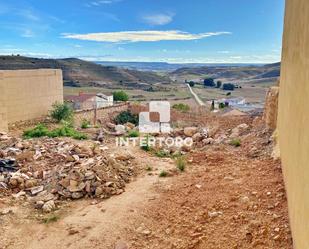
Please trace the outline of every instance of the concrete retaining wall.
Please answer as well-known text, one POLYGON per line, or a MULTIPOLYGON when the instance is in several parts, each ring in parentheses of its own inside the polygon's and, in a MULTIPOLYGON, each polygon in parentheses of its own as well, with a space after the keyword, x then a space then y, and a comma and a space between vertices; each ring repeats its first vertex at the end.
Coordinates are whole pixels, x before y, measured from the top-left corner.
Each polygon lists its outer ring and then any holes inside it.
POLYGON ((279 132, 279 142, 284 176, 287 192, 289 208, 289 213, 295 249, 309 249, 309 25, 309 0, 286 0, 286 6, 282 61, 281 70, 279 101, 278 126, 279 132))
POLYGON ((6 130, 9 124, 14 122, 33 119, 47 114, 51 108, 52 104, 55 102, 63 103, 63 86, 62 71, 53 69, 39 69, 37 70, 0 70, 0 129, 6 130))

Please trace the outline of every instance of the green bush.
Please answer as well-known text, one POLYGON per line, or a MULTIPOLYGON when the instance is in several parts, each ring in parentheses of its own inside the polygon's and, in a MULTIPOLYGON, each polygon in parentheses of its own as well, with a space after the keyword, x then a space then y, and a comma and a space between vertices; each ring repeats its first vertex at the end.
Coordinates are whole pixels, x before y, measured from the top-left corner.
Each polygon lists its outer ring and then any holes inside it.
POLYGON ((58 128, 49 131, 47 127, 41 124, 40 124, 35 127, 35 128, 27 130, 23 133, 23 137, 26 138, 34 138, 47 136, 52 138, 57 137, 72 137, 72 138, 80 140, 87 139, 87 135, 79 132, 77 131, 72 127, 68 125, 64 125, 58 128))
POLYGON ((152 171, 154 169, 152 167, 148 165, 146 168, 146 171, 152 171))
POLYGON ((135 124, 133 125, 138 125, 139 120, 138 115, 134 114, 129 111, 124 111, 122 112, 115 117, 115 122, 118 124, 124 124, 128 122, 135 124))
POLYGON ((49 132, 49 131, 46 126, 42 124, 38 124, 35 128, 24 131, 23 136, 26 138, 34 138, 39 137, 48 136, 49 132))
POLYGON ((135 130, 130 130, 128 133, 128 137, 139 137, 140 133, 139 135, 139 131, 135 130))
POLYGON ((233 139, 232 141, 231 139, 230 145, 237 147, 241 146, 241 142, 240 139, 233 139))
POLYGON ((71 137, 78 140, 82 140, 87 139, 87 135, 79 132, 74 129, 74 128, 67 126, 63 126, 59 128, 57 128, 55 129, 50 132, 48 136, 51 137, 71 137))
POLYGON ((113 97, 114 101, 128 101, 129 97, 127 93, 123 91, 117 91, 113 92, 113 97))
POLYGON ((145 151, 150 152, 148 151, 152 151, 152 148, 149 144, 149 135, 147 135, 146 138, 146 144, 145 145, 141 145, 140 148, 145 151))
POLYGON ((162 158, 166 157, 170 157, 170 153, 168 151, 162 150, 158 150, 160 151, 156 151, 155 154, 156 156, 162 158))
POLYGON ((81 124, 81 128, 84 129, 86 129, 90 127, 90 121, 89 121, 85 119, 83 119, 81 124))
POLYGON ((162 170, 159 175, 159 177, 165 177, 169 174, 164 170, 162 170))
POLYGON ((186 104, 180 103, 179 104, 175 104, 173 105, 173 109, 175 109, 179 111, 186 112, 190 110, 190 106, 186 104))
POLYGON ((62 104, 58 103, 55 103, 54 102, 52 111, 50 113, 51 117, 59 122, 63 120, 64 120, 68 121, 72 119, 73 115, 73 109, 66 103, 62 104))
POLYGON ((226 106, 224 103, 220 102, 219 105, 219 109, 224 109, 226 106))
POLYGON ((181 171, 184 171, 186 166, 186 162, 184 158, 180 156, 180 157, 177 158, 176 163, 177 168, 181 171))

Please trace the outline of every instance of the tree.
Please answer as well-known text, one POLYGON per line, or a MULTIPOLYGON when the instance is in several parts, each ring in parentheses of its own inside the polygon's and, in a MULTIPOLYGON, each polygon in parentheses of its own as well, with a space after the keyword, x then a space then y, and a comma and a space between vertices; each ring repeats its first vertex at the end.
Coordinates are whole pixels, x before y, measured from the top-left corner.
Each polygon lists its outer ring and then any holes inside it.
POLYGON ((194 87, 195 83, 194 81, 190 81, 189 83, 190 87, 194 87))
POLYGON ((129 97, 127 93, 123 91, 117 91, 113 92, 113 95, 114 101, 128 101, 129 97))
POLYGON ((231 83, 226 83, 224 84, 223 85, 223 90, 232 91, 234 91, 235 85, 231 83))
POLYGON ((215 108, 215 102, 216 101, 212 100, 211 109, 212 112, 215 108))
POLYGON ((204 86, 213 87, 215 87, 215 83, 213 78, 208 78, 204 80, 204 86))
POLYGON ((216 84, 216 88, 221 88, 222 84, 222 81, 217 81, 216 84))

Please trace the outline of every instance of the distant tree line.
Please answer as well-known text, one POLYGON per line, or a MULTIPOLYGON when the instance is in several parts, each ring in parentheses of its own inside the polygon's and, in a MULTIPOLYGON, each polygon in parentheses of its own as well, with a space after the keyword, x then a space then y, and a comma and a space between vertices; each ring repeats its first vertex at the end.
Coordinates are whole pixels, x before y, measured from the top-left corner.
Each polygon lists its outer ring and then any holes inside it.
POLYGON ((207 87, 211 87, 220 89, 222 86, 222 90, 230 91, 234 91, 236 87, 237 88, 242 88, 232 83, 224 83, 223 85, 222 81, 216 81, 212 78, 207 78, 205 79, 204 80, 204 86, 207 87))

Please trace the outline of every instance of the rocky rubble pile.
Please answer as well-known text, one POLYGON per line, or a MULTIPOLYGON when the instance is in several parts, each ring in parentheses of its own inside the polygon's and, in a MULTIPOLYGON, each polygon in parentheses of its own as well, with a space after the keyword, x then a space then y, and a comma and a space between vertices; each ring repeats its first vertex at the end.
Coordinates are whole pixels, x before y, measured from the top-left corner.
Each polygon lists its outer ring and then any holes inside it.
POLYGON ((243 123, 230 130, 223 130, 218 127, 189 127, 174 129, 171 135, 175 137, 179 136, 184 138, 187 137, 192 138, 194 147, 202 147, 206 145, 228 143, 234 138, 238 138, 249 133, 250 129, 249 125, 243 123))
POLYGON ((44 211, 48 212, 55 208, 55 201, 63 199, 78 199, 84 197, 92 197, 107 198, 113 195, 123 193, 126 184, 134 174, 134 168, 132 162, 134 158, 128 151, 123 150, 119 150, 117 154, 108 154, 105 147, 94 144, 87 146, 73 143, 70 139, 63 140, 46 138, 38 139, 24 140, 10 137, 3 133, 0 137, 1 144, 0 149, 0 159, 2 163, 9 162, 14 164, 14 167, 3 167, 5 170, 0 171, 0 191, 8 193, 12 192, 14 197, 18 198, 24 196, 35 204, 36 208, 43 208, 44 211))

